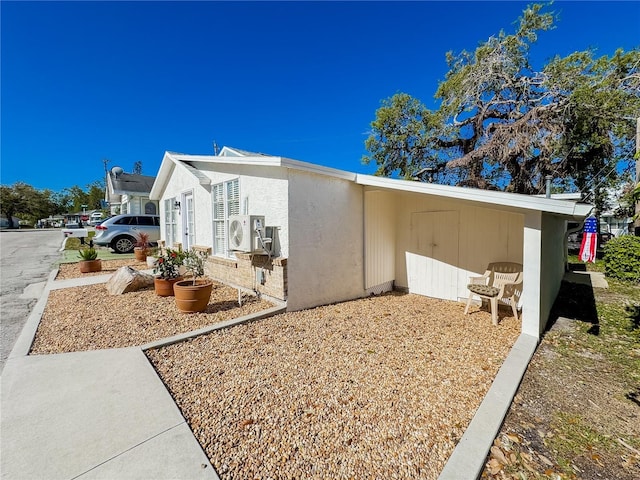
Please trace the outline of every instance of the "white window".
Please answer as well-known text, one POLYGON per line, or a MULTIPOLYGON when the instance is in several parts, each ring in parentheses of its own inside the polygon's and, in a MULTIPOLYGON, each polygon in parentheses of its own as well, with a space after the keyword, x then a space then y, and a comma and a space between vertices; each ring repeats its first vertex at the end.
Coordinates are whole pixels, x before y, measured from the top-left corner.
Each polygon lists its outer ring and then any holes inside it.
POLYGON ((228 220, 230 215, 236 215, 240 213, 240 204, 239 183, 238 178, 234 180, 214 185, 212 190, 213 212, 213 247, 214 255, 227 257, 229 255, 228 244, 228 220))
POLYGON ((176 241, 177 235, 177 223, 176 212, 174 206, 175 202, 175 198, 164 199, 164 220, 165 226, 166 236, 165 240, 168 247, 172 247, 176 241))

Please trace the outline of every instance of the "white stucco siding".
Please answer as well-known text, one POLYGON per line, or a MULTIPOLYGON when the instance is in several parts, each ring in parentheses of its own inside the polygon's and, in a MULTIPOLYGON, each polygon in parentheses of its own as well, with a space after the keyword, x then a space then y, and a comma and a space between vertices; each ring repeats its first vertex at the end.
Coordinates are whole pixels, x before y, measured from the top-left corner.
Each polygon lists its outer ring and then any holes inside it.
MULTIPOLYGON (((451 291, 433 290, 439 298, 463 299, 468 296, 467 284, 469 276, 483 274, 488 263, 496 261, 509 261, 522 263, 523 255, 523 230, 524 218, 521 214, 476 206, 471 202, 458 201, 412 194, 404 194, 398 197, 397 206, 397 216, 396 285, 410 290, 408 268, 419 268, 413 265, 421 257, 436 255, 431 260, 426 259, 420 268, 438 268, 438 275, 448 272, 449 277, 447 288, 451 291), (427 255, 423 252, 416 255, 415 249, 416 235, 429 233, 433 236, 434 250, 427 255), (418 227, 417 222, 428 222, 430 218, 438 223, 429 229, 424 224, 418 227)), ((416 271, 411 272, 415 278, 416 271)), ((430 272, 425 272, 427 278, 430 272)))
POLYGON ((269 176, 263 176, 248 175, 240 177, 241 213, 245 213, 252 215, 263 215, 265 219, 265 226, 272 226, 277 228, 277 249, 276 254, 285 258, 289 258, 289 248, 288 183, 286 169, 272 169, 269 176))
POLYGON ((549 319, 549 315, 554 302, 560 289, 562 280, 564 276, 565 256, 565 242, 566 220, 560 217, 548 214, 542 214, 541 261, 540 316, 541 319, 539 333, 543 332, 549 319))
POLYGON ((289 170, 289 259, 287 264, 288 272, 288 309, 295 310, 356 298, 364 295, 363 258, 363 187, 349 181, 300 171, 289 170))
POLYGON ((170 180, 167 184, 160 201, 160 211, 161 237, 166 240, 166 234, 164 222, 164 200, 174 198, 181 203, 181 207, 178 212, 177 223, 177 233, 176 238, 178 242, 182 242, 184 229, 185 211, 186 206, 184 200, 184 196, 191 193, 193 195, 194 209, 194 224, 195 228, 194 237, 194 244, 206 246, 212 246, 211 225, 211 200, 210 189, 200 184, 198 180, 194 175, 182 168, 178 167, 173 169, 170 180))
POLYGON ((524 270, 523 281, 523 290, 521 299, 522 305, 522 333, 525 334, 539 337, 542 321, 541 299, 542 243, 542 212, 538 212, 533 211, 525 214, 525 219, 523 245, 524 270))

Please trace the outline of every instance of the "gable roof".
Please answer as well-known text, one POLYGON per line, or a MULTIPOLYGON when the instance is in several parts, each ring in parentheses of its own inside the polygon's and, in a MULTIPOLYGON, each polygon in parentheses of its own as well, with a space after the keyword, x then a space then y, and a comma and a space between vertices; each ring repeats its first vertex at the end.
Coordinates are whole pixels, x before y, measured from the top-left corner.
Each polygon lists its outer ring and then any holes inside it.
POLYGON ((109 172, 108 179, 110 185, 110 189, 113 194, 120 195, 126 194, 131 195, 148 195, 152 188, 155 181, 156 177, 137 174, 120 173, 116 175, 114 172, 109 172))
POLYGON ((571 201, 527 195, 419 182, 360 174, 281 157, 249 152, 224 146, 219 155, 190 155, 171 152, 166 152, 150 194, 150 199, 159 200, 176 165, 188 170, 200 183, 208 186, 211 182, 210 178, 200 172, 192 163, 215 165, 219 164, 253 166, 282 167, 351 181, 362 186, 404 192, 411 192, 466 201, 471 201, 504 209, 539 211, 578 218, 584 218, 592 211, 593 205, 571 201))
POLYGON ((272 156, 266 154, 246 151, 246 150, 237 149, 232 147, 224 146, 220 152, 218 156, 272 156))

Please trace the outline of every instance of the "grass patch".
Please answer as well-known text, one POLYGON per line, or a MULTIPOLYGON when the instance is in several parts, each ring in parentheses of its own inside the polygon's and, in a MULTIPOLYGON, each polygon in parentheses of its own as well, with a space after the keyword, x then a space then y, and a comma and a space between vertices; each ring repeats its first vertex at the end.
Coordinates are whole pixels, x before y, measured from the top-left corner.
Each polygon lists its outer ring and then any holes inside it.
POLYGON ((603 455, 608 454, 616 450, 618 446, 611 436, 602 434, 586 423, 584 419, 578 415, 561 412, 557 414, 551 426, 554 433, 545 440, 546 445, 558 455, 557 464, 567 473, 573 473, 572 462, 576 457, 581 456, 585 457, 597 464, 602 464, 603 455))
MULTIPOLYGON (((596 263, 589 263, 591 262, 584 263, 587 271, 600 272, 605 273, 605 264, 602 258, 596 258, 596 263)), ((582 260, 580 260, 577 254, 568 254, 567 259, 569 264, 583 264, 582 260)))
MULTIPOLYGON (((73 237, 69 237, 66 241, 65 246, 65 250, 73 250, 77 251, 82 246, 80 238, 73 237)), ((88 231, 88 238, 84 239, 86 244, 95 236, 95 231, 88 231)))

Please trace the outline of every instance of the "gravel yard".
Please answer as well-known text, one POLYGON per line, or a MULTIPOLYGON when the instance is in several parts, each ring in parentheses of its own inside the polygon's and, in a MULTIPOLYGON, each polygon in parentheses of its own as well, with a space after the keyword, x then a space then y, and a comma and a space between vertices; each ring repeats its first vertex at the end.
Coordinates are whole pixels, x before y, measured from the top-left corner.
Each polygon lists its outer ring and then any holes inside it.
MULTIPOLYGON (((209 305, 204 313, 186 314, 178 311, 173 297, 158 297, 153 288, 114 296, 109 295, 104 284, 61 289, 51 291, 30 354, 47 354, 135 346, 204 327, 220 322, 264 310, 274 306, 270 303, 252 296, 243 295, 243 306, 238 308, 238 290, 215 282, 209 305)), ((128 265, 138 269, 147 269, 146 264, 130 260, 103 261, 103 273, 114 272, 121 266, 128 265)), ((56 280, 79 277, 78 264, 62 264, 56 280)))
MULTIPOLYGON (((464 305, 410 294, 392 293, 299 312, 292 312, 221 330, 186 342, 148 351, 147 355, 172 394, 195 435, 222 479, 279 478, 436 479, 458 442, 520 332, 520 323, 510 316, 502 318, 498 327, 492 327, 490 313, 474 308, 469 316, 463 316, 464 305)), ((173 297, 157 297, 152 288, 119 296, 107 295, 104 284, 51 291, 32 349, 31 355, 139 345, 269 308, 270 303, 245 295, 242 308, 237 307, 237 290, 216 283, 207 312, 200 314, 183 314, 176 309, 173 297)), ((127 259, 103 261, 103 274, 113 273, 123 265, 147 270, 146 263, 127 259)), ((80 273, 77 264, 61 264, 56 280, 93 275, 80 273)))
POLYGON ((393 293, 299 312, 288 313, 223 330, 177 344, 146 352, 222 479, 275 478, 436 479, 483 398, 520 331, 520 322, 505 316, 497 327, 492 326, 489 312, 473 309, 469 316, 463 316, 464 305, 410 294, 393 293))
POLYGON ((119 267, 126 266, 130 266, 137 270, 145 270, 151 268, 147 266, 146 262, 140 262, 133 258, 126 258, 128 259, 116 260, 102 260, 102 271, 98 272, 84 273, 80 273, 78 263, 70 263, 60 264, 58 273, 56 276, 55 280, 64 280, 72 278, 86 277, 91 276, 112 274, 116 272, 119 267))

